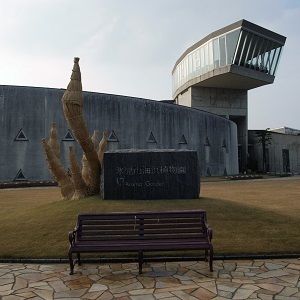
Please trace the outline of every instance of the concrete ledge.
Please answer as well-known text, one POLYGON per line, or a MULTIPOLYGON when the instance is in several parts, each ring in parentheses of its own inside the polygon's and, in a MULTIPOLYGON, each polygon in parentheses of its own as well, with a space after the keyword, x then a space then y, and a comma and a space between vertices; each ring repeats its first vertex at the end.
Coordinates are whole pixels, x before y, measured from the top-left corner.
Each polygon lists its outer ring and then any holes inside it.
MULTIPOLYGON (((214 260, 246 260, 250 259, 254 260, 275 259, 283 259, 300 258, 300 252, 295 254, 246 254, 218 255, 214 256, 214 260)), ((43 258, 38 259, 32 258, 22 258, 18 259, 10 258, 0 258, 0 263, 25 263, 42 264, 65 263, 69 263, 68 258, 43 258)), ((81 258, 82 263, 116 263, 137 262, 139 258, 135 257, 130 257, 126 258, 81 258)), ((194 261, 203 260, 205 256, 192 256, 190 257, 145 257, 144 260, 146 262, 157 262, 166 261, 170 262, 175 261, 194 261)))

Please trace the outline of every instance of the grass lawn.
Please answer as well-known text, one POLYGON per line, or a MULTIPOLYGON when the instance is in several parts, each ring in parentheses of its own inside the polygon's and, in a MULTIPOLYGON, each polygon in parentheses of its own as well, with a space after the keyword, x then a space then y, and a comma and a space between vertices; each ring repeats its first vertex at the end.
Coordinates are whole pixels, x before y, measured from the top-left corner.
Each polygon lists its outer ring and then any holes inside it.
POLYGON ((288 179, 232 181, 208 182, 201 182, 201 198, 192 200, 103 200, 98 197, 94 197, 73 201, 60 201, 61 197, 59 188, 36 188, 0 190, 0 218, 1 222, 0 239, 1 243, 0 252, 0 258, 67 258, 68 244, 68 232, 74 228, 78 212, 138 211, 149 210, 193 209, 207 209, 208 221, 214 232, 213 241, 216 255, 231 254, 275 254, 300 253, 300 177, 292 177, 288 179))

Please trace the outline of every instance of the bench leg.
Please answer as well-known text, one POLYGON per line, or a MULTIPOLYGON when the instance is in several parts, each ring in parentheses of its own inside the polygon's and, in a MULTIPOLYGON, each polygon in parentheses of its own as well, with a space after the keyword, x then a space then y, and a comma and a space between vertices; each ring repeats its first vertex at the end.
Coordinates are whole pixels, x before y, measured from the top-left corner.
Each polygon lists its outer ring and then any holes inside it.
POLYGON ((205 259, 204 259, 207 263, 208 259, 208 250, 205 250, 205 259))
POLYGON ((213 245, 211 245, 210 250, 210 260, 209 258, 210 271, 213 272, 213 245))
POLYGON ((70 275, 73 275, 74 267, 73 259, 72 254, 73 253, 69 252, 69 256, 70 270, 70 275))
POLYGON ((80 253, 77 253, 77 257, 78 265, 81 266, 80 253))
POLYGON ((142 274, 142 270, 143 258, 143 252, 141 251, 139 251, 139 274, 142 274))

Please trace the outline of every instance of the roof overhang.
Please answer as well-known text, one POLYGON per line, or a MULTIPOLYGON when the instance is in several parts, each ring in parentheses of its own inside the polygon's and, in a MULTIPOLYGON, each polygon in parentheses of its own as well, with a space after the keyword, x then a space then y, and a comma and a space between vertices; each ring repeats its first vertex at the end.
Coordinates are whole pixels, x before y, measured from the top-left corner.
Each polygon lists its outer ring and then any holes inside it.
POLYGON ((181 93, 187 89, 192 86, 201 87, 218 88, 239 89, 248 90, 252 89, 269 84, 273 84, 275 77, 264 73, 238 66, 234 65, 230 65, 228 66, 222 67, 206 73, 191 80, 187 82, 179 88, 178 88, 173 96, 173 100, 181 93))

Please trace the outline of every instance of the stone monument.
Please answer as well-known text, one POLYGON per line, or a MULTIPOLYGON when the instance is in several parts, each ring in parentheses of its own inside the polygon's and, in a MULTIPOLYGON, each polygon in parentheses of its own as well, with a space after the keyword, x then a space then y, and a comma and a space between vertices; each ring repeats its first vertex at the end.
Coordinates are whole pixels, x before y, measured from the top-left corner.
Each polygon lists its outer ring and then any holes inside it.
POLYGON ((104 153, 104 199, 190 199, 199 198, 200 188, 200 175, 198 167, 197 152, 190 150, 133 150, 115 150, 104 153))

